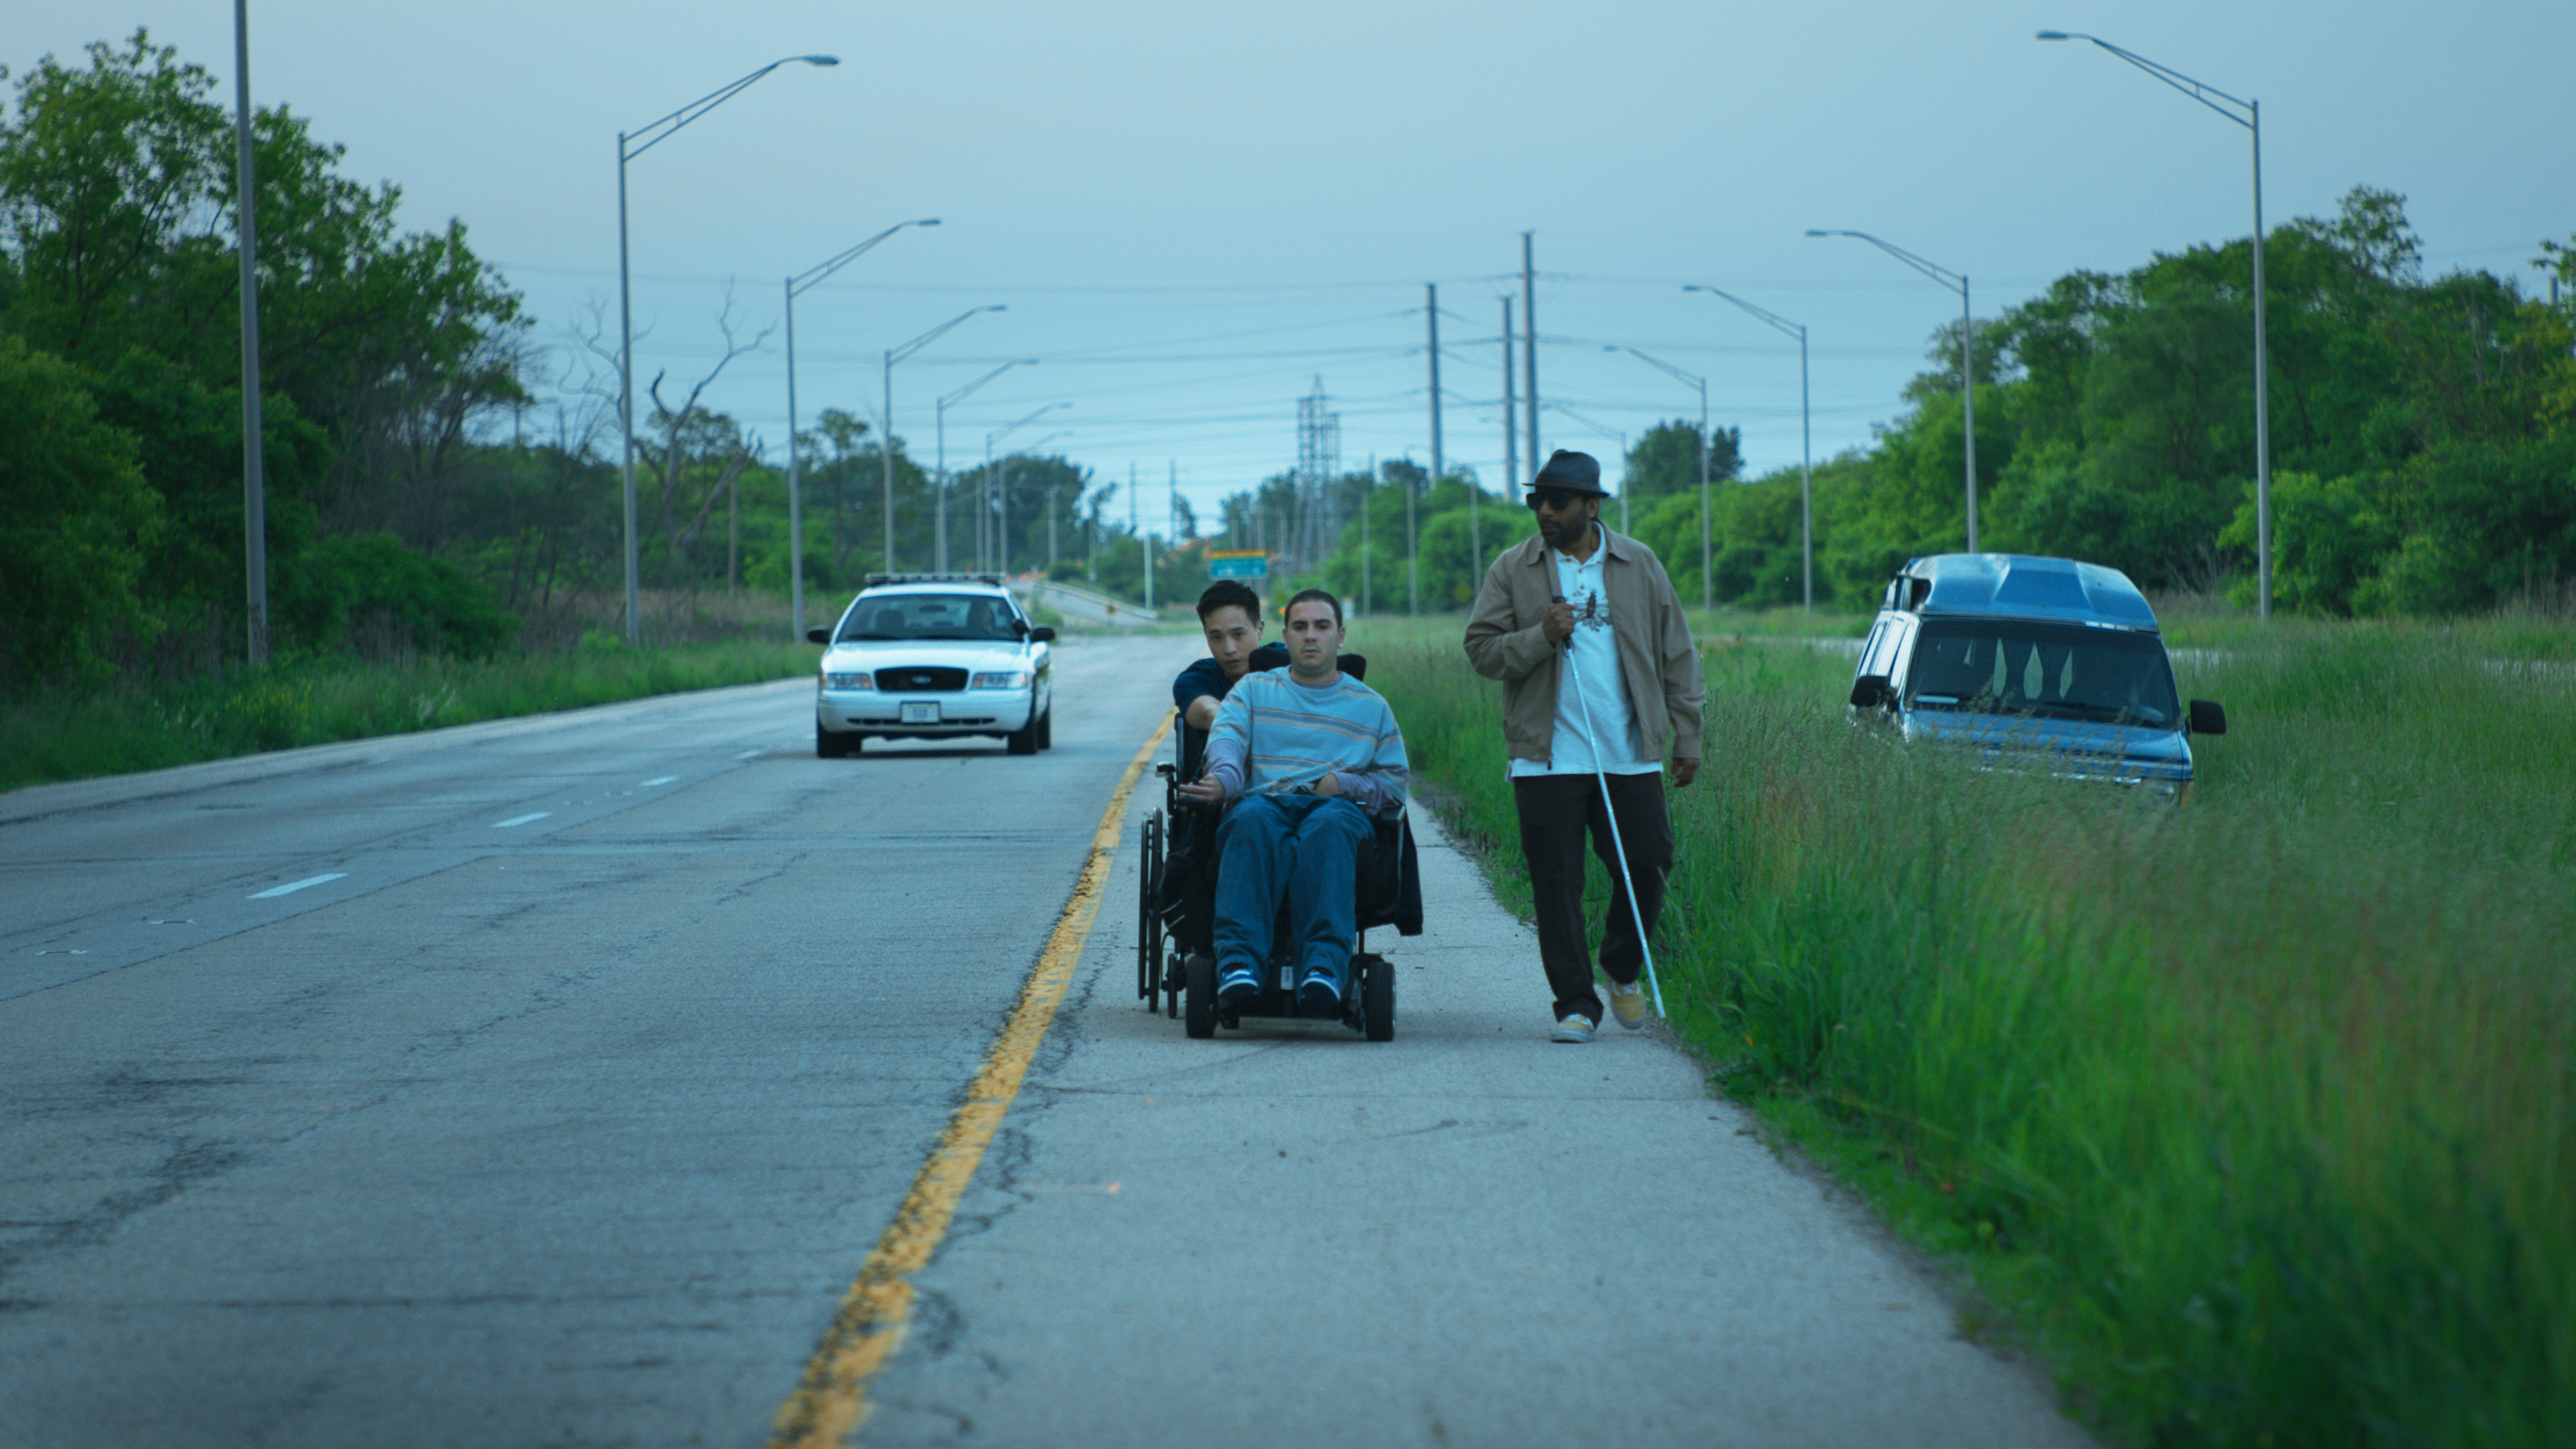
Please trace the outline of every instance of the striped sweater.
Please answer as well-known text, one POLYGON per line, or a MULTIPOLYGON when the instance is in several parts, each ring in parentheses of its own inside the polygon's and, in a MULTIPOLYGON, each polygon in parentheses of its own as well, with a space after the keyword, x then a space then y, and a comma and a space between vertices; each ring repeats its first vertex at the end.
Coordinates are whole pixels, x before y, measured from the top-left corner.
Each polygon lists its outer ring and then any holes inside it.
POLYGON ((1286 793, 1307 790, 1328 773, 1336 776, 1340 792, 1374 814, 1385 814, 1404 805, 1409 768, 1401 733, 1391 710, 1381 696, 1346 674, 1324 687, 1297 683, 1287 669, 1249 673, 1227 694, 1209 730, 1205 774, 1221 783, 1229 800, 1247 793, 1286 793))

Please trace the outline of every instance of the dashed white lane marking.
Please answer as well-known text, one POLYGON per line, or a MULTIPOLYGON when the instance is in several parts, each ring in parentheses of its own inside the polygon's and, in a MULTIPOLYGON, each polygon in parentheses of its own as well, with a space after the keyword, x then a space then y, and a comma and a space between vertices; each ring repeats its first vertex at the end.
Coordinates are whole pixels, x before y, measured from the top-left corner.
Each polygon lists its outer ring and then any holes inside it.
POLYGON ((738 753, 734 758, 738 760, 746 760, 757 757, 767 752, 761 749, 754 749, 738 753))
POLYGON ((675 776, 664 776, 642 782, 644 787, 651 787, 663 785, 675 782, 679 778, 675 776))
POLYGON ((551 816, 551 811, 537 811, 517 816, 497 823, 493 828, 500 829, 514 828, 551 816))
POLYGON ((263 899, 281 897, 309 888, 345 878, 348 872, 331 872, 280 885, 252 894, 248 899, 263 899))

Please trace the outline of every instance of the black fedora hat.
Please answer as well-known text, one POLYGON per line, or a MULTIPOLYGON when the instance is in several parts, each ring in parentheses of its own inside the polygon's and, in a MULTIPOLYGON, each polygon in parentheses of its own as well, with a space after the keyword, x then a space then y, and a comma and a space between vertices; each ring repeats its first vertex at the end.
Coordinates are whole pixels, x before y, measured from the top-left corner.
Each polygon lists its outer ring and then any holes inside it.
POLYGON ((1552 489, 1598 497, 1609 496, 1600 484, 1600 468, 1596 459, 1582 452, 1560 449, 1555 451, 1538 473, 1530 486, 1531 490, 1552 489))

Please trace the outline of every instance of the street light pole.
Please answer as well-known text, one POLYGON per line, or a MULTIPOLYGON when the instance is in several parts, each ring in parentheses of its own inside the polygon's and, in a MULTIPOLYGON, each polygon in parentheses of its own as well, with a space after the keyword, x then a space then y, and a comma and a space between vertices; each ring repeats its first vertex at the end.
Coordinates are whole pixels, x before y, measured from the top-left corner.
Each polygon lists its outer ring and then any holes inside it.
POLYGON ((1812 475, 1807 328, 1713 286, 1685 284, 1684 292, 1703 292, 1726 301, 1780 331, 1797 338, 1800 354, 1802 441, 1802 609, 1812 613, 1813 597, 1812 475))
POLYGON ((884 430, 879 444, 883 465, 883 555, 885 572, 895 572, 895 522, 893 483, 894 437, 891 412, 891 373, 894 365, 909 358, 931 342, 975 315, 1007 310, 1006 304, 990 304, 969 310, 898 347, 887 350, 884 355, 881 422, 884 430))
MULTIPOLYGON (((984 472, 984 488, 991 489, 994 477, 994 449, 1001 439, 1049 412, 1072 404, 1068 401, 1043 405, 1016 421, 987 435, 987 460, 984 472)), ((996 540, 995 552, 998 556, 998 572, 1008 573, 1007 542, 1006 537, 996 540)), ((1001 498, 1006 527, 1007 511, 1007 492, 1001 498)), ((1131 475, 1131 505, 1133 501, 1133 481, 1131 475)), ((989 507, 978 511, 989 512, 989 507)))
POLYGON ((2268 370, 2259 101, 2238 99, 2111 43, 2091 35, 2044 30, 2036 34, 2041 41, 2087 40, 2250 131, 2252 152, 2252 278, 2254 329, 2255 416, 2257 480, 2258 617, 2269 619, 2272 599, 2272 560, 2269 500, 2270 454, 2268 439, 2268 370))
POLYGON ((1940 267, 1876 237, 1858 231, 1808 229, 1807 237, 1845 236, 1866 241, 1938 283, 1960 294, 1964 310, 1961 338, 1966 512, 1966 546, 1969 553, 1979 552, 1979 539, 1975 450, 1973 352, 1973 320, 1968 276, 1940 267))
POLYGON ((825 68, 838 65, 837 57, 825 55, 783 57, 633 132, 618 132, 618 183, 621 340, 620 348, 622 464, 627 641, 641 645, 638 520, 633 438, 633 350, 627 192, 627 163, 783 65, 798 62, 825 68))
MULTIPOLYGON (((944 457, 944 414, 947 409, 1017 365, 1036 365, 1036 359, 1015 359, 1001 365, 957 391, 937 400, 936 406, 937 458, 939 496, 935 524, 935 569, 943 573, 949 570, 948 519, 949 476, 946 471, 944 457)), ((978 553, 980 562, 982 535, 978 526, 978 553)))
POLYGON ((802 641, 805 636, 804 578, 801 520, 801 477, 796 388, 794 301, 800 295, 881 242, 907 227, 928 227, 940 225, 939 218, 929 218, 899 223, 874 235, 813 269, 785 280, 785 322, 790 463, 789 478, 792 640, 802 641))
MULTIPOLYGON (((1604 351, 1626 352, 1697 390, 1700 398, 1699 438, 1698 442, 1701 510, 1703 611, 1713 609, 1713 564, 1709 460, 1710 446, 1707 383, 1704 377, 1690 373, 1630 346, 1605 344, 1604 351)), ((1628 490, 1623 482, 1623 504, 1628 490)))
MULTIPOLYGON (((247 620, 247 662, 255 667, 269 663, 271 649, 267 588, 262 389, 260 375, 259 308, 257 272, 256 175, 250 94, 247 0, 236 0, 236 199, 240 284, 247 620)), ((621 169, 621 226, 623 202, 621 169)))

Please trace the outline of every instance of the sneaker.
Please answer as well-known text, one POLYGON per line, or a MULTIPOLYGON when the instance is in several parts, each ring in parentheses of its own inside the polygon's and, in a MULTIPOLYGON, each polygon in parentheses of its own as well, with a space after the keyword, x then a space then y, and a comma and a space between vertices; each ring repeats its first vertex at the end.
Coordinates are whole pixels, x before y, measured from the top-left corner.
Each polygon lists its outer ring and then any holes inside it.
POLYGON ((1596 1025, 1587 1017, 1579 1013, 1570 1013, 1559 1020, 1551 1035, 1551 1041, 1557 1043, 1578 1044, 1588 1042, 1593 1034, 1596 1025))
POLYGON ((1257 973, 1246 968, 1226 972, 1222 979, 1218 992, 1218 1003, 1225 1007, 1238 1007, 1249 1004, 1259 995, 1260 983, 1257 973))
POLYGON ((1343 996, 1338 985, 1331 977, 1318 973, 1308 975, 1298 990, 1298 998, 1301 1008, 1309 1015, 1326 1015, 1338 1013, 1343 996))
POLYGON ((1641 1028, 1644 1021, 1647 999, 1641 982, 1632 982, 1623 986, 1613 982, 1609 995, 1609 1003, 1612 1014, 1622 1028, 1633 1031, 1641 1028))

